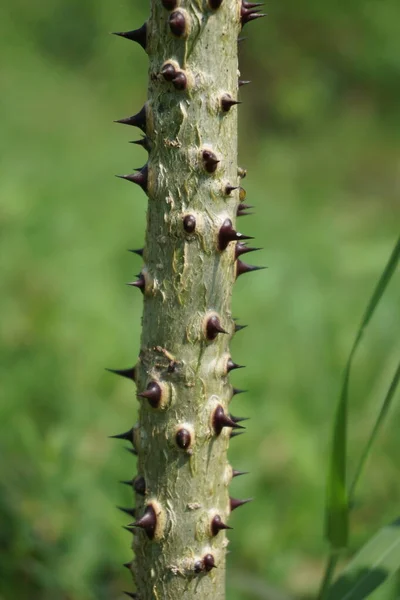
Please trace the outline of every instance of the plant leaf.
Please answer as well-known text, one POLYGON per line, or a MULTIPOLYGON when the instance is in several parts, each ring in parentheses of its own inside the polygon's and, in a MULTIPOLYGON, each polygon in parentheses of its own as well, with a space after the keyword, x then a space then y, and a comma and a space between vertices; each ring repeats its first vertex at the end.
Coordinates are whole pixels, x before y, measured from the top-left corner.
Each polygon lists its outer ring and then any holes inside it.
POLYGON ((342 387, 336 411, 334 423, 332 448, 328 473, 325 514, 325 534, 333 549, 338 550, 347 546, 348 542, 349 520, 349 498, 347 490, 347 426, 348 404, 348 393, 350 374, 355 353, 367 326, 372 317, 377 306, 395 271, 400 259, 400 237, 399 237, 383 272, 367 306, 359 327, 350 353, 345 368, 342 387))
POLYGON ((327 600, 361 600, 367 597, 383 583, 400 569, 400 518, 384 527, 372 538, 362 548, 351 561, 344 571, 328 591, 327 600))

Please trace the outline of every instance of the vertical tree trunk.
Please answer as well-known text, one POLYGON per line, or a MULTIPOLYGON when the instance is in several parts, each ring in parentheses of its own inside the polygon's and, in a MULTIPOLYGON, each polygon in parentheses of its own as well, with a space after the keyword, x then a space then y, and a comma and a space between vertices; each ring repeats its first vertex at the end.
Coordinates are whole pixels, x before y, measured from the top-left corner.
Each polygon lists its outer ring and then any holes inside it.
POLYGON ((260 16, 253 6, 230 0, 151 0, 151 17, 140 30, 118 34, 141 43, 150 58, 148 100, 139 114, 119 122, 140 127, 146 135, 140 142, 149 153, 148 163, 140 172, 124 177, 140 185, 148 196, 147 230, 141 274, 134 285, 142 290, 144 301, 143 327, 140 355, 134 370, 119 372, 136 380, 140 407, 138 424, 125 437, 130 439, 138 456, 138 474, 132 482, 136 495, 136 509, 125 509, 137 519, 128 527, 132 532, 135 557, 130 566, 138 590, 130 596, 141 600, 225 599, 225 560, 228 541, 225 532, 231 510, 243 503, 229 498, 229 484, 235 474, 226 457, 232 431, 240 426, 229 413, 229 404, 236 391, 229 383, 228 373, 238 366, 230 358, 229 343, 237 328, 231 314, 232 289, 236 276, 252 268, 237 260, 240 254, 250 249, 239 241, 247 238, 234 230, 241 194, 237 160, 237 108, 238 78, 237 37, 243 22, 260 16))

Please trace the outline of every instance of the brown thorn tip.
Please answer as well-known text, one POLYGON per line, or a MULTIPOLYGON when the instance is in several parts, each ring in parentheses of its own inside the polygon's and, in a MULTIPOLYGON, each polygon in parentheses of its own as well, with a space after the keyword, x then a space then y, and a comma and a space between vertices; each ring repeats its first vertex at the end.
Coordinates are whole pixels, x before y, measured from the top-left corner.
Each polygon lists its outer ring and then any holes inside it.
POLYGON ((141 257, 143 256, 144 248, 139 248, 141 249, 129 249, 128 251, 132 253, 134 253, 141 257))
POLYGON ((147 39, 147 23, 145 23, 138 29, 126 32, 113 32, 113 34, 138 43, 146 51, 147 39))
POLYGON ((217 337, 219 333, 225 334, 229 333, 227 331, 222 328, 219 318, 215 315, 212 315, 207 321, 206 329, 207 335, 207 339, 211 341, 215 340, 217 337))
POLYGON ((133 368, 122 369, 120 370, 116 369, 112 369, 106 368, 107 371, 114 374, 124 377, 133 381, 135 381, 135 367, 131 367, 133 368))
POLYGON ((241 275, 246 273, 265 269, 267 267, 262 267, 247 264, 238 259, 236 262, 237 267, 236 268, 236 278, 237 278, 241 275))
POLYGON ((222 530, 228 530, 233 528, 231 527, 230 527, 223 522, 221 517, 219 515, 215 515, 213 519, 212 518, 211 527, 212 535, 215 536, 222 530))
POLYGON ((251 83, 251 80, 240 80, 239 78, 238 82, 238 86, 241 87, 247 85, 251 83))
POLYGON ((138 127, 146 134, 146 106, 144 105, 140 111, 136 114, 132 116, 118 120, 114 121, 114 122, 138 127))
POLYGON ((155 530, 157 522, 157 519, 155 511, 152 505, 147 505, 144 513, 142 517, 131 525, 134 527, 142 528, 145 532, 149 539, 153 539, 155 534, 155 530))
POLYGON ((249 390, 245 390, 233 387, 232 390, 232 396, 234 396, 243 393, 245 393, 249 390))
POLYGON ((229 358, 227 362, 227 373, 228 373, 233 370, 242 368, 246 368, 245 367, 244 365, 240 365, 236 363, 233 362, 231 358, 229 358))
POLYGON ((248 327, 248 325, 243 325, 235 324, 235 333, 236 333, 241 330, 248 327))
POLYGON ((251 236, 247 236, 240 233, 236 231, 233 227, 232 221, 227 217, 220 228, 218 235, 218 242, 219 250, 221 251, 225 250, 230 242, 234 241, 250 239, 255 239, 251 236))
POLYGON ((132 427, 131 429, 123 433, 115 435, 109 436, 112 439, 119 439, 128 441, 132 442, 133 440, 133 436, 134 430, 132 427))
POLYGON ((125 175, 116 175, 116 177, 121 178, 136 184, 140 186, 144 192, 147 192, 148 182, 148 169, 147 165, 143 166, 137 173, 125 175))
POLYGON ((205 170, 209 173, 213 173, 216 171, 217 167, 220 162, 220 160, 218 160, 216 155, 210 150, 204 150, 202 154, 204 165, 205 170))
POLYGON ((225 194, 229 196, 234 190, 239 189, 239 186, 235 186, 227 185, 225 188, 225 194))
POLYGON ((136 287, 141 290, 141 291, 144 295, 145 285, 145 279, 143 274, 141 273, 140 273, 137 280, 132 282, 127 283, 127 285, 134 287, 136 287))
POLYGON ((133 518, 136 518, 136 514, 135 508, 126 508, 118 506, 117 507, 118 509, 124 513, 127 514, 133 518))
POLYGON ((219 435, 224 427, 230 427, 236 429, 245 429, 236 423, 226 414, 222 405, 218 405, 214 411, 213 420, 213 427, 216 434, 219 435))
POLYGON ((245 499, 243 500, 237 499, 230 497, 230 510, 232 511, 241 506, 252 501, 254 499, 252 498, 245 499))
POLYGON ((244 434, 246 432, 244 431, 236 431, 232 430, 230 434, 230 438, 233 438, 244 434))
POLYGON ((216 568, 214 556, 212 554, 208 554, 204 556, 203 561, 205 571, 208 572, 212 570, 214 568, 216 568))
POLYGON ((229 112, 230 109, 235 105, 241 104, 241 102, 233 99, 230 94, 224 94, 221 98, 220 103, 221 101, 221 107, 224 112, 229 112))
POLYGON ((237 242, 236 246, 235 247, 235 259, 236 259, 243 254, 260 250, 263 248, 255 247, 251 247, 241 242, 237 242))
POLYGON ((238 477, 244 475, 249 474, 249 472, 245 472, 233 469, 232 472, 232 478, 238 477))
POLYGON ((149 403, 153 408, 157 408, 160 404, 162 392, 160 385, 155 381, 151 381, 147 386, 146 390, 138 394, 138 396, 147 399, 149 403))

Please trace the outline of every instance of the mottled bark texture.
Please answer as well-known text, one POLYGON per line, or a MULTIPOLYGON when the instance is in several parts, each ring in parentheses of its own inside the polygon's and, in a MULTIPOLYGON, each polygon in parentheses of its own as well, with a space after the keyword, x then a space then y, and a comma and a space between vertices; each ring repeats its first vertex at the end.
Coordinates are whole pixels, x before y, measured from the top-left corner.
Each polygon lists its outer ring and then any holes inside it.
POLYGON ((135 492, 135 509, 122 509, 134 518, 127 528, 133 535, 134 560, 127 565, 133 575, 136 591, 127 595, 142 600, 223 600, 225 596, 226 531, 231 511, 244 502, 229 497, 229 485, 233 477, 242 473, 233 470, 226 457, 232 433, 241 427, 230 413, 229 404, 236 391, 229 382, 229 371, 239 367, 230 357, 229 342, 239 328, 231 317, 231 300, 233 285, 237 276, 253 268, 238 259, 241 254, 253 250, 241 241, 248 237, 236 232, 236 217, 247 213, 240 181, 244 174, 237 166, 237 112, 238 80, 237 37, 244 23, 261 16, 255 5, 234 0, 152 0, 150 19, 140 29, 117 34, 140 43, 150 59, 148 99, 141 112, 118 122, 139 127, 145 134, 139 142, 149 154, 147 164, 138 172, 123 177, 141 186, 148 196, 147 229, 144 249, 135 252, 144 258, 141 273, 133 284, 143 292, 144 308, 140 356, 134 368, 116 372, 135 381, 140 405, 138 424, 120 437, 131 441, 137 458, 137 475, 129 483, 135 492))

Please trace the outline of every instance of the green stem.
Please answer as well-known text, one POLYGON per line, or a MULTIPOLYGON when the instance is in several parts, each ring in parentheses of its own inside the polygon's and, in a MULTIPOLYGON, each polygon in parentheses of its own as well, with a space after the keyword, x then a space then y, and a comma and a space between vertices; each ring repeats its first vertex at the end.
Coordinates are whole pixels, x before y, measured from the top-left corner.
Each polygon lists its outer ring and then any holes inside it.
POLYGON ((318 600, 325 600, 329 589, 333 579, 338 561, 340 557, 340 551, 334 551, 336 552, 331 552, 328 558, 323 579, 321 585, 320 590, 318 596, 318 600))

